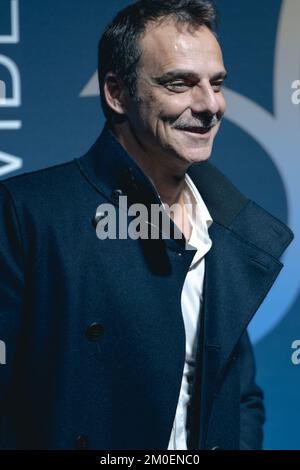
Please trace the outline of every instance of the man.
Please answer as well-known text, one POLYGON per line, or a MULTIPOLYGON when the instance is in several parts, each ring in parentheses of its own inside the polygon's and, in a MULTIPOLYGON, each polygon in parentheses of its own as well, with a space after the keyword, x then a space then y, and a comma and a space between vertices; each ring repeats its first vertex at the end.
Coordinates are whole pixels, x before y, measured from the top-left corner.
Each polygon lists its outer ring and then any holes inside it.
POLYGON ((195 0, 141 0, 121 11, 105 31, 99 46, 99 80, 102 103, 107 120, 103 132, 86 155, 67 163, 7 179, 0 186, 3 227, 0 244, 1 280, 0 333, 6 347, 6 364, 0 367, 0 448, 59 449, 261 449, 264 417, 263 392, 255 383, 255 363, 246 328, 283 266, 279 258, 294 236, 288 227, 242 194, 208 161, 225 108, 222 87, 226 74, 220 47, 214 33, 215 12, 210 2, 195 0), (160 224, 146 224, 157 229, 158 237, 101 237, 101 222, 105 216, 102 207, 112 206, 120 217, 124 216, 123 197, 127 198, 129 208, 138 203, 150 209, 155 205, 162 208, 173 229, 171 237, 164 237, 160 224), (174 214, 167 209, 176 203, 174 214))

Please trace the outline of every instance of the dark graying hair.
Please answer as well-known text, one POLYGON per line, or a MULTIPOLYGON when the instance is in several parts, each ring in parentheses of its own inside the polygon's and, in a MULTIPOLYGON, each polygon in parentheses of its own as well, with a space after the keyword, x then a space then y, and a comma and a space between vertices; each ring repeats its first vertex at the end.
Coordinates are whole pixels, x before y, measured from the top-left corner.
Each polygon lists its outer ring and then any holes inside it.
POLYGON ((101 104, 106 118, 110 121, 115 114, 107 104, 103 90, 105 77, 108 72, 113 72, 120 78, 128 89, 131 96, 133 96, 136 90, 136 83, 137 77, 136 68, 142 52, 139 46, 139 40, 145 30, 148 23, 152 21, 162 21, 166 19, 173 19, 178 24, 187 24, 193 27, 206 26, 216 35, 215 29, 216 25, 216 11, 215 7, 211 1, 203 0, 139 0, 120 11, 106 28, 99 42, 98 51, 98 76, 100 91, 101 104))

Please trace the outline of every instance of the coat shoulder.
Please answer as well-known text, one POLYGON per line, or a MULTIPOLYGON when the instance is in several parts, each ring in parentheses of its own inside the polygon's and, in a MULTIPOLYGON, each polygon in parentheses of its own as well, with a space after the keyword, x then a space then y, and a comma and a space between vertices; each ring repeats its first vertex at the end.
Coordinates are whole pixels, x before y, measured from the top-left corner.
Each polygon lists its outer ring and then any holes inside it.
POLYGON ((203 196, 205 201, 208 205, 214 221, 218 223, 245 241, 267 252, 274 257, 279 258, 294 238, 293 232, 286 224, 257 203, 246 196, 211 162, 206 161, 192 167, 189 173, 203 196))
POLYGON ((43 193, 48 195, 51 190, 57 192, 65 187, 66 183, 76 176, 78 172, 75 162, 72 160, 67 162, 66 162, 40 169, 26 172, 1 180, 1 185, 5 187, 12 195, 20 196, 24 197, 32 195, 39 198, 43 193))
POLYGON ((80 211, 80 206, 86 199, 86 192, 88 185, 84 184, 84 180, 74 159, 60 164, 33 171, 27 172, 5 179, 0 182, 0 194, 1 198, 6 197, 10 198, 19 214, 25 214, 27 219, 31 214, 38 223, 38 219, 51 218, 59 214, 64 215, 76 212, 76 207, 80 211))

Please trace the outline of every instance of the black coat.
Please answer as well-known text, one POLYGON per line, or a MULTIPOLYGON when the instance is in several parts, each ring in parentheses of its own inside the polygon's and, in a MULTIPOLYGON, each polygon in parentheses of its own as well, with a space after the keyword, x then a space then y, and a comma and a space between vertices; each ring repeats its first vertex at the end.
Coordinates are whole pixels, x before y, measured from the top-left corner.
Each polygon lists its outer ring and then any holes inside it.
MULTIPOLYGON (((62 164, 9 178, 0 184, 1 239, 0 244, 0 339, 6 344, 6 365, 0 365, 0 449, 67 449, 78 448, 101 449, 167 449, 178 400, 185 357, 185 334, 180 301, 182 286, 194 252, 185 250, 182 240, 122 240, 100 240, 96 235, 94 217, 99 204, 110 202, 118 208, 118 188, 127 196, 129 202, 159 203, 159 196, 150 181, 126 153, 106 127, 87 155, 62 164)), ((192 402, 188 413, 189 427, 188 444, 190 449, 219 447, 229 449, 261 448, 264 413, 261 390, 255 383, 255 365, 246 327, 268 292, 283 266, 279 258, 294 236, 290 229, 255 203, 244 196, 208 161, 190 167, 188 172, 201 194, 214 220, 209 232, 213 245, 206 257, 203 312, 197 359, 197 370, 192 402)))

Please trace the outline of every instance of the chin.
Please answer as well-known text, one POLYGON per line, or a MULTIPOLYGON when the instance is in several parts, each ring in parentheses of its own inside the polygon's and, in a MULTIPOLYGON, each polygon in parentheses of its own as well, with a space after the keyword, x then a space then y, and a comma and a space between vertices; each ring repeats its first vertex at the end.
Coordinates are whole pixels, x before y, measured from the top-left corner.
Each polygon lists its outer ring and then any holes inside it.
POLYGON ((210 158, 210 154, 208 155, 204 155, 198 158, 192 158, 189 160, 191 164, 201 163, 202 162, 206 161, 210 158))
POLYGON ((185 162, 189 164, 199 163, 199 162, 208 160, 210 157, 212 152, 212 148, 211 146, 207 146, 207 147, 201 149, 197 148, 199 149, 194 148, 189 150, 186 148, 177 148, 175 147, 171 148, 169 147, 168 151, 169 155, 173 155, 174 158, 174 156, 182 162, 185 162))
POLYGON ((208 150, 197 152, 194 151, 187 154, 186 152, 184 156, 183 158, 190 163, 197 163, 208 160, 210 157, 212 152, 211 149, 208 150))

